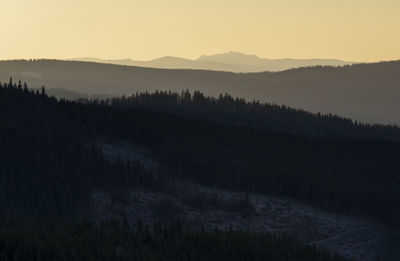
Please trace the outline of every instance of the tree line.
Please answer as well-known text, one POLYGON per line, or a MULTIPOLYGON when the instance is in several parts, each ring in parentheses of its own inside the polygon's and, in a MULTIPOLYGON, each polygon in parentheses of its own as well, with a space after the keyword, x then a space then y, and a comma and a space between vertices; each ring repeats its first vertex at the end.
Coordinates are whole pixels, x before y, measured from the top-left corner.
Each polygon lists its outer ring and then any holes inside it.
MULTIPOLYGON (((156 91, 152 93, 144 92, 135 93, 130 96, 117 97, 110 99, 105 99, 106 103, 115 106, 172 113, 173 114, 189 118, 205 119, 224 124, 246 126, 309 136, 351 137, 358 138, 379 138, 393 140, 400 140, 400 129, 396 126, 392 125, 370 124, 354 121, 350 119, 331 114, 310 113, 300 109, 296 109, 281 105, 266 103, 261 103, 258 101, 247 102, 242 98, 235 98, 228 94, 221 94, 217 97, 212 97, 206 96, 199 91, 190 92, 188 89, 179 94, 171 91, 156 91)), ((87 102, 87 99, 81 99, 80 102, 87 102)))
POLYGON ((346 261, 346 259, 322 250, 318 250, 314 247, 302 245, 298 242, 289 238, 268 234, 261 234, 242 231, 222 230, 207 231, 203 230, 190 230, 177 223, 165 226, 156 223, 153 227, 143 226, 139 223, 135 228, 131 228, 127 223, 111 220, 96 224, 86 220, 64 222, 53 219, 27 220, 22 218, 8 219, 2 218, 0 222, 0 260, 4 261, 13 260, 17 261, 21 260, 28 261, 40 260, 79 261, 101 260, 114 261, 133 261, 137 260, 156 261, 160 260, 169 261, 251 261, 264 260, 284 261, 288 260, 305 261, 346 261))

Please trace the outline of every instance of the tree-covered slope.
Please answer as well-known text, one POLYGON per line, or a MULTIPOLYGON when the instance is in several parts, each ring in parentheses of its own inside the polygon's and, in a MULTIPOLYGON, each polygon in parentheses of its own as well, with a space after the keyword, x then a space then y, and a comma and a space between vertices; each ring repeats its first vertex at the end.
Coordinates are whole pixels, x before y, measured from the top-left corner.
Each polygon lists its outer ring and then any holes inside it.
POLYGON ((41 216, 53 215, 64 216, 73 216, 77 207, 87 196, 92 187, 100 187, 121 186, 127 183, 133 186, 138 185, 137 178, 146 173, 139 165, 126 166, 116 163, 111 163, 105 160, 97 148, 90 143, 93 136, 92 129, 85 126, 85 118, 80 115, 81 106, 70 103, 58 102, 54 99, 49 98, 43 93, 30 91, 25 87, 10 84, 0 88, 0 209, 1 215, 18 215, 41 216))
POLYGON ((39 93, 34 93, 17 85, 7 84, 0 89, 0 116, 2 125, 0 138, 2 142, 0 168, 2 209, 15 209, 16 213, 32 208, 32 212, 39 211, 40 207, 53 211, 57 208, 72 205, 93 186, 129 185, 136 186, 144 183, 143 177, 148 177, 140 167, 108 163, 93 145, 99 138, 107 137, 125 140, 148 148, 153 151, 163 168, 161 176, 187 179, 203 184, 228 189, 288 196, 328 209, 343 212, 368 215, 383 218, 398 226, 400 210, 399 202, 400 168, 400 143, 382 140, 341 137, 320 137, 296 135, 250 127, 224 124, 193 118, 184 118, 160 112, 108 105, 104 102, 76 103, 56 100, 39 93), (57 204, 61 200, 67 204, 57 204))
MULTIPOLYGON (((246 126, 308 136, 333 137, 374 138, 379 138, 391 140, 400 140, 400 128, 392 125, 374 125, 353 121, 349 119, 330 114, 315 114, 281 105, 282 106, 266 103, 254 102, 247 102, 241 98, 234 98, 228 94, 220 94, 217 98, 206 96, 202 93, 198 91, 191 92, 186 90, 179 94, 171 91, 161 91, 136 93, 129 96, 110 98, 105 99, 106 103, 125 108, 134 108, 162 112, 166 112, 183 117, 210 120, 219 123, 231 125, 246 126)), ((82 101, 86 100, 82 97, 82 101)))

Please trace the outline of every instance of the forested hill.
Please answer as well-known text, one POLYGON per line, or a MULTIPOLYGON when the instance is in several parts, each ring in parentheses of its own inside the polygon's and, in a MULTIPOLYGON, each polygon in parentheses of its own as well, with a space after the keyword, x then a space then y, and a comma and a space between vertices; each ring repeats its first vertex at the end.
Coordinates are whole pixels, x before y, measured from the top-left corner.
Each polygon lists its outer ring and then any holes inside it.
POLYGON ((49 88, 60 88, 80 93, 84 95, 130 95, 138 91, 170 90, 179 92, 188 89, 192 92, 198 90, 207 95, 217 96, 221 93, 228 93, 235 97, 244 98, 248 101, 256 100, 303 109, 307 111, 336 114, 363 122, 400 124, 399 116, 400 110, 400 104, 397 99, 400 95, 400 61, 369 64, 359 64, 341 67, 312 67, 296 69, 275 73, 266 72, 262 73, 248 73, 244 74, 212 71, 190 70, 171 70, 144 68, 85 62, 81 62, 46 60, 36 61, 0 61, 0 80, 5 81, 11 76, 30 82, 33 87, 39 87, 45 85, 49 88))
POLYGON ((104 137, 124 140, 149 148, 163 167, 159 176, 163 178, 172 177, 226 189, 290 197, 327 209, 348 213, 360 214, 382 218, 394 226, 399 226, 400 208, 398 201, 400 197, 400 144, 395 142, 346 138, 325 138, 286 134, 249 127, 220 124, 197 119, 187 119, 164 113, 112 106, 94 102, 82 104, 49 98, 44 92, 34 92, 22 86, 9 83, 0 87, 0 144, 0 208, 3 212, 29 215, 70 214, 83 202, 92 187, 155 187, 158 183, 139 165, 128 165, 107 162, 95 145, 97 139, 104 137))
MULTIPOLYGON (((209 97, 198 91, 191 93, 187 90, 180 93, 156 91, 152 93, 145 92, 141 93, 136 93, 130 96, 103 99, 105 103, 124 108, 134 108, 153 111, 166 112, 188 118, 194 118, 207 120, 230 125, 248 126, 258 128, 308 136, 331 137, 374 138, 386 139, 396 141, 400 140, 400 130, 397 126, 385 125, 371 125, 353 121, 349 119, 329 114, 314 114, 301 110, 297 110, 283 105, 281 106, 267 103, 251 102, 246 102, 245 99, 238 98, 234 98, 228 94, 220 94, 217 98, 209 97)), ((87 102, 87 99, 80 99, 81 102, 87 102)))
MULTIPOLYGON (((250 126, 221 123, 166 113, 148 109, 110 105, 103 101, 93 101, 85 103, 72 102, 48 97, 44 90, 34 91, 23 85, 10 82, 0 86, 0 216, 46 217, 50 216, 74 218, 82 217, 79 209, 85 205, 92 190, 139 189, 158 190, 166 180, 183 180, 227 190, 289 197, 322 208, 338 212, 375 217, 386 222, 395 229, 400 228, 400 190, 400 143, 375 139, 294 135, 250 126), (110 162, 96 145, 100 139, 117 139, 150 149, 161 166, 156 175, 136 162, 110 162)), ((0 219, 0 254, 7 253, 3 260, 14 260, 21 254, 30 255, 34 253, 53 253, 50 259, 63 256, 62 247, 66 245, 83 260, 93 253, 103 253, 98 248, 89 253, 79 248, 86 242, 93 246, 116 247, 123 245, 123 238, 112 238, 113 242, 101 240, 102 235, 121 235, 117 227, 101 226, 97 228, 90 224, 68 223, 59 225, 49 220, 45 225, 10 219, 0 219), (73 233, 82 244, 72 244, 59 235, 73 233), (37 242, 44 235, 50 236, 52 240, 37 242), (100 232, 99 237, 92 237, 91 231, 100 232)), ((304 248, 296 243, 267 236, 261 240, 271 240, 282 248, 259 252, 260 259, 276 255, 282 258, 281 252, 292 253, 299 260, 332 260, 330 256, 311 248, 304 248)), ((204 249, 195 247, 207 236, 222 245, 238 236, 238 243, 243 241, 254 242, 258 235, 223 232, 204 235, 183 233, 174 239, 179 240, 183 236, 196 252, 204 249)), ((159 234, 153 234, 147 229, 145 242, 154 242, 156 252, 167 253, 160 245, 166 242, 159 234)), ((127 250, 127 254, 141 253, 147 249, 147 244, 141 241, 134 252, 127 250)), ((136 242, 142 239, 141 235, 131 234, 130 238, 136 242)), ((47 260, 40 256, 28 260, 47 260)), ((229 260, 225 255, 221 260, 229 260)), ((163 236, 169 237, 166 231, 163 236)))

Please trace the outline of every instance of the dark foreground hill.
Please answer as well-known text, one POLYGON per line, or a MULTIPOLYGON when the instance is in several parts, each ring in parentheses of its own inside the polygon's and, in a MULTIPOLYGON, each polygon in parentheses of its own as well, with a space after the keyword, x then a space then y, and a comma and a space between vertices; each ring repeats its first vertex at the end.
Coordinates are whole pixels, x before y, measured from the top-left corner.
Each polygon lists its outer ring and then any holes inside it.
POLYGON ((61 222, 49 219, 41 221, 27 221, 23 219, 15 220, 0 220, 0 258, 5 261, 18 260, 32 261, 36 260, 81 261, 98 260, 117 261, 147 260, 184 261, 242 261, 246 260, 261 261, 269 260, 284 261, 288 260, 305 261, 346 261, 347 259, 333 255, 325 251, 318 250, 314 247, 300 245, 297 241, 268 234, 260 234, 237 231, 220 231, 188 230, 176 223, 169 226, 162 226, 156 223, 152 228, 144 227, 139 224, 134 228, 129 227, 126 223, 111 221, 101 223, 97 225, 90 222, 61 222))
POLYGON ((309 136, 273 131, 251 126, 241 126, 192 118, 185 118, 163 112, 107 104, 103 102, 76 103, 47 97, 44 91, 34 92, 23 86, 9 83, 0 88, 0 168, 0 213, 7 216, 44 217, 48 216, 69 217, 79 217, 79 208, 85 205, 92 189, 111 190, 117 188, 142 188, 158 190, 166 180, 179 179, 228 190, 290 197, 319 207, 337 212, 377 217, 389 224, 393 229, 399 228, 400 212, 399 200, 400 172, 400 144, 396 142, 364 138, 309 136), (136 162, 108 161, 96 145, 100 139, 119 139, 150 149, 162 167, 156 174, 136 162))
POLYGON ((93 144, 101 137, 122 139, 148 148, 153 151, 164 170, 162 177, 172 176, 226 189, 289 196, 328 209, 350 213, 363 214, 383 218, 394 225, 398 225, 400 210, 398 202, 400 179, 400 143, 370 139, 322 137, 312 137, 288 134, 251 127, 220 124, 197 119, 183 118, 159 112, 146 111, 134 108, 126 108, 93 102, 86 105, 49 98, 43 93, 34 93, 24 88, 7 84, 0 89, 0 118, 2 123, 0 155, 3 159, 0 163, 1 172, 0 199, 1 209, 10 212, 38 215, 45 213, 71 213, 90 187, 122 186, 128 184, 132 186, 155 185, 146 171, 138 165, 110 164, 93 144))
POLYGON ((277 73, 254 73, 240 74, 224 72, 191 70, 168 70, 123 66, 97 63, 45 60, 39 61, 6 61, 0 62, 0 80, 7 82, 10 76, 30 82, 32 86, 39 87, 44 84, 49 88, 60 88, 88 95, 102 94, 107 95, 130 95, 138 91, 170 90, 180 92, 187 89, 191 91, 199 90, 207 95, 217 96, 221 93, 229 93, 234 97, 240 97, 250 101, 257 100, 299 108, 312 112, 331 113, 336 114, 365 122, 400 124, 398 116, 400 109, 400 104, 397 99, 400 95, 400 61, 369 64, 363 64, 341 67, 313 67, 296 69, 277 73))

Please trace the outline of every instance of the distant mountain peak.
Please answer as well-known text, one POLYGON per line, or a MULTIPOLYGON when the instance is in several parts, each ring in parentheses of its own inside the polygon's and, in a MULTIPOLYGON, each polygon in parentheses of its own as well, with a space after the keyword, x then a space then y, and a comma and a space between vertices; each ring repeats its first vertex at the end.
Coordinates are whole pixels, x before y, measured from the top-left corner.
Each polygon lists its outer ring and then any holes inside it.
POLYGON ((232 51, 230 52, 225 53, 210 55, 203 55, 198 58, 197 61, 210 61, 222 63, 231 63, 240 64, 252 62, 258 62, 262 59, 255 55, 246 54, 239 52, 232 51))
POLYGON ((163 61, 188 61, 188 59, 172 56, 162 56, 164 57, 157 58, 150 61, 148 62, 163 61))

